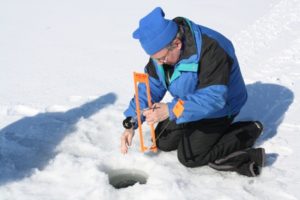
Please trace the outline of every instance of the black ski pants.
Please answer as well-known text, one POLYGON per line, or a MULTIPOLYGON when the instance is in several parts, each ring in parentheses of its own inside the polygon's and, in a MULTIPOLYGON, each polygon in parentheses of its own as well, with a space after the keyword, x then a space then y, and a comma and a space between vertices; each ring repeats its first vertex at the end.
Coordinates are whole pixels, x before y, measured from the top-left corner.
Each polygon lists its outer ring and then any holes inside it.
POLYGON ((211 119, 205 119, 194 122, 181 124, 177 124, 173 121, 165 120, 159 123, 156 128, 155 131, 157 139, 157 145, 160 150, 167 151, 177 150, 178 159, 184 166, 191 167, 196 167, 205 165, 216 160, 224 157, 236 151, 252 147, 258 135, 252 136, 251 133, 236 131, 245 124, 243 122, 239 122, 232 124, 235 116, 231 117, 226 117, 211 119))

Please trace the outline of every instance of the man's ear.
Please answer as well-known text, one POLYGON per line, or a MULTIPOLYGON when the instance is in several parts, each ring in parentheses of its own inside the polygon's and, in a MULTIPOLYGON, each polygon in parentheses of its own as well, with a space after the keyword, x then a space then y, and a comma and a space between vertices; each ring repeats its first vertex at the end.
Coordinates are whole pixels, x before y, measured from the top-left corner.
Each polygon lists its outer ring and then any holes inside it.
POLYGON ((175 48, 176 49, 180 50, 182 46, 182 43, 180 39, 177 38, 174 40, 175 48))

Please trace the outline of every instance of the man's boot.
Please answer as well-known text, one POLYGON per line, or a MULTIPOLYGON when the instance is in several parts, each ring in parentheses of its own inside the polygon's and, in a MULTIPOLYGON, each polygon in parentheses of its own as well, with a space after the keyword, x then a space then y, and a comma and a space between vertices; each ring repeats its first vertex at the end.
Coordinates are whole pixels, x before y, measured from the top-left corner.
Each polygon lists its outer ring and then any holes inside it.
POLYGON ((265 149, 263 148, 252 148, 245 150, 250 155, 250 159, 256 163, 259 167, 264 167, 265 163, 265 149))
POLYGON ((258 148, 256 149, 253 148, 245 150, 239 151, 234 152, 223 158, 217 160, 211 163, 208 165, 214 169, 221 171, 234 171, 242 175, 249 176, 251 177, 260 175, 262 167, 264 164, 265 156, 265 152, 263 148, 258 148))

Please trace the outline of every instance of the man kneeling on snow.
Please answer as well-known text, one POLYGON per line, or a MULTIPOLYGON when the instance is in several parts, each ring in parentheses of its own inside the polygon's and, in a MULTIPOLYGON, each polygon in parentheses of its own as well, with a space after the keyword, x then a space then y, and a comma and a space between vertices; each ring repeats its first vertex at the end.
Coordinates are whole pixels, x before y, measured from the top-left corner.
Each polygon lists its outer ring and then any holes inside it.
MULTIPOLYGON (((135 99, 131 100, 128 108, 124 113, 126 117, 125 121, 125 130, 121 138, 121 152, 126 153, 134 135, 134 130, 137 126, 136 118, 140 117, 149 124, 158 123, 155 132, 157 139, 157 147, 163 151, 171 151, 177 149, 178 159, 182 164, 188 167, 196 167, 206 165, 218 170, 227 171, 234 171, 247 176, 256 176, 260 174, 264 161, 264 148, 251 148, 262 132, 262 123, 255 121, 238 122, 232 123, 235 118, 247 100, 247 93, 245 85, 234 50, 232 43, 221 34, 204 26, 198 25, 186 18, 178 17, 172 20, 165 19, 163 10, 159 6, 139 21, 139 27, 133 32, 133 37, 138 40, 145 51, 150 57, 149 61, 145 68, 145 72, 149 74, 151 97, 156 109, 148 109, 143 112, 143 116, 136 116, 136 111, 135 99), (163 98, 167 90, 174 97, 171 102, 159 103, 163 98), (173 109, 178 102, 183 106, 183 112, 178 116, 173 109), (128 127, 128 121, 133 125, 128 127)), ((145 87, 139 85, 140 103, 141 109, 148 108, 145 87)))

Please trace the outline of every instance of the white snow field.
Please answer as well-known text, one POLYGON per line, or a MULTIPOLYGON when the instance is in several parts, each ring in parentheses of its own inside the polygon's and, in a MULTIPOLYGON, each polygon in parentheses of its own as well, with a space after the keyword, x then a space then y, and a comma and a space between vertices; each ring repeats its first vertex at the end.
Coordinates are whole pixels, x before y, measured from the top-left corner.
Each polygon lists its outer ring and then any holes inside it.
POLYGON ((295 200, 300 198, 300 116, 300 0, 259 0, 243 1, 233 0, 223 1, 219 0, 203 1, 190 0, 182 1, 144 1, 132 0, 126 1, 80 0, 0 0, 0 7, 0 200, 129 200, 141 199, 151 200, 198 199, 237 200, 246 199, 295 200), (267 162, 261 176, 253 178, 244 177, 232 172, 218 172, 208 167, 194 168, 186 168, 178 162, 176 152, 140 153, 139 148, 139 137, 135 136, 132 147, 127 155, 120 154, 120 137, 123 131, 122 122, 123 112, 134 92, 132 76, 133 71, 141 72, 148 59, 138 42, 130 37, 140 18, 159 5, 164 9, 167 18, 185 16, 193 21, 220 31, 233 41, 249 94, 249 100, 236 120, 261 120, 266 128, 255 145, 266 148, 267 162), (135 185, 118 190, 109 184, 109 174, 114 170, 139 170, 146 174, 147 183, 135 185))

